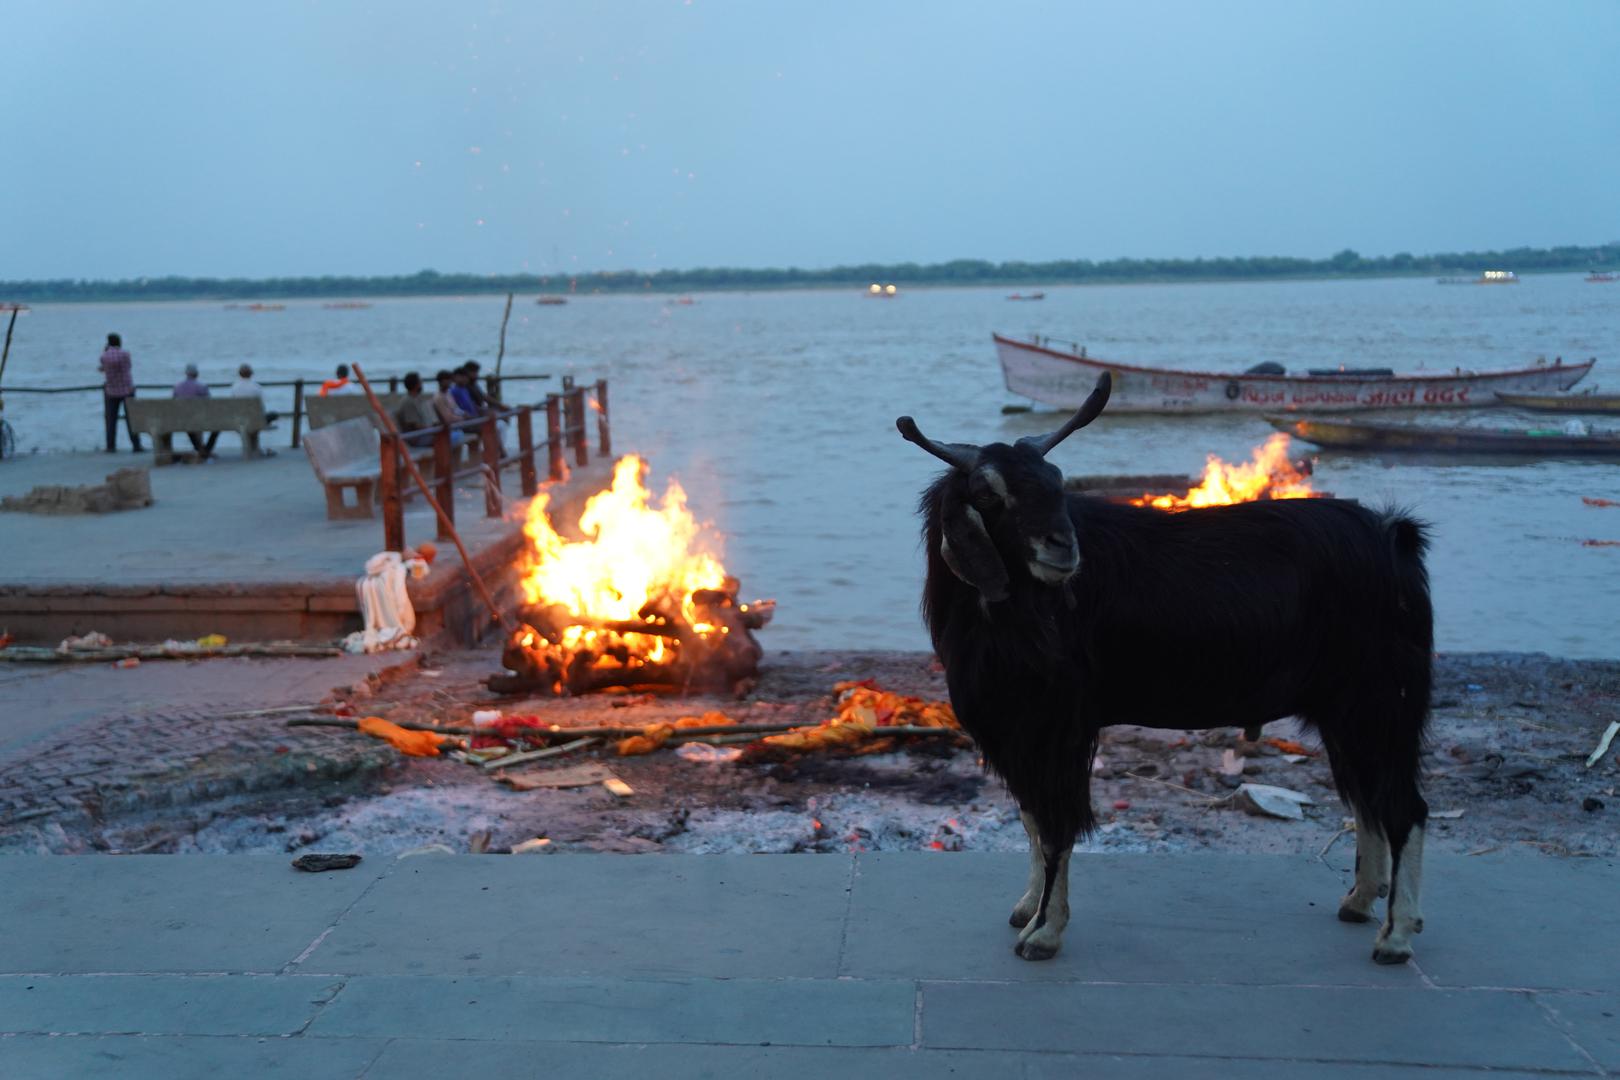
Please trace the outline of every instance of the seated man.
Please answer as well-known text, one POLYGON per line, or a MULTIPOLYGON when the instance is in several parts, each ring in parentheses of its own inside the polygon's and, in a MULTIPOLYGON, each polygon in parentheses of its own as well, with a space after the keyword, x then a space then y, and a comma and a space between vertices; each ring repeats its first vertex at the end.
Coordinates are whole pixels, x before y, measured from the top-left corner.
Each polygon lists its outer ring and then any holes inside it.
MULTIPOLYGON (((253 378, 253 370, 250 364, 244 363, 239 366, 237 380, 231 387, 227 395, 233 398, 250 398, 257 399, 263 409, 263 389, 253 378)), ((279 413, 264 409, 264 416, 267 425, 273 424, 279 417, 279 413)), ((274 456, 274 451, 264 447, 261 451, 261 456, 274 456)))
MULTIPOLYGON (((438 427, 444 422, 435 404, 436 399, 425 396, 420 375, 414 371, 406 374, 403 380, 406 398, 397 411, 395 417, 397 426, 408 444, 415 446, 432 446, 435 433, 431 429, 438 427)), ((452 446, 459 444, 463 438, 462 433, 453 429, 450 433, 452 446)))
POLYGON ((350 367, 345 363, 341 363, 336 366, 335 377, 324 381, 318 392, 318 396, 325 397, 332 395, 357 394, 361 392, 358 386, 350 381, 350 367))
POLYGON ((460 370, 466 373, 468 378, 467 387, 469 393, 475 403, 482 412, 492 409, 505 409, 504 404, 487 390, 479 387, 480 364, 474 360, 469 360, 462 365, 460 370))
POLYGON ((468 417, 476 417, 482 415, 485 410, 478 401, 471 389, 471 376, 464 366, 451 371, 452 381, 449 394, 460 411, 468 417))
MULTIPOLYGON (((190 398, 210 398, 210 389, 198 379, 199 370, 196 364, 188 363, 185 367, 185 378, 175 385, 172 395, 175 399, 190 398)), ((219 431, 208 432, 208 438, 204 440, 201 432, 188 432, 188 437, 201 460, 206 460, 211 456, 220 433, 219 431)))

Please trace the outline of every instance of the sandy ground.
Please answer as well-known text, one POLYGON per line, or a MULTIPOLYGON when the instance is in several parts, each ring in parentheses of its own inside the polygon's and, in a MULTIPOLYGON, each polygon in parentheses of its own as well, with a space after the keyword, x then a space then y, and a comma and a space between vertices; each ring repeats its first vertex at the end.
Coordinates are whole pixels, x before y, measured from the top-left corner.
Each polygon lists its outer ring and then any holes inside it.
MULTIPOLYGON (((806 755, 773 763, 696 762, 668 750, 628 759, 597 752, 526 766, 535 772, 591 760, 605 765, 634 789, 623 799, 598 786, 514 792, 477 768, 449 760, 403 758, 344 783, 163 810, 100 823, 92 848, 119 850, 234 852, 336 851, 397 852, 429 846, 497 852, 543 837, 548 851, 677 852, 773 852, 879 850, 1023 850, 1026 841, 1008 794, 968 750, 933 742, 872 756, 806 755)), ((1465 654, 1440 657, 1425 787, 1433 814, 1430 847, 1465 854, 1529 846, 1562 856, 1620 854, 1620 745, 1591 770, 1583 764, 1609 720, 1620 719, 1620 663, 1564 660, 1526 654, 1465 654)), ((1102 828, 1088 843, 1093 850, 1305 852, 1347 863, 1354 851, 1324 758, 1288 720, 1269 725, 1258 744, 1230 729, 1184 734, 1115 728, 1104 734, 1094 790, 1102 828), (1287 787, 1311 799, 1299 822, 1256 815, 1232 805, 1232 789, 1243 781, 1287 787), (1292 754, 1269 739, 1299 740, 1308 753, 1292 754)), ((832 714, 835 682, 873 678, 882 688, 934 698, 944 697, 943 675, 928 654, 830 652, 772 654, 761 683, 748 700, 608 698, 498 702, 507 713, 534 713, 561 725, 648 723, 720 709, 740 722, 822 719, 832 714)), ((494 669, 488 652, 425 656, 423 672, 387 685, 359 706, 390 718, 461 723, 493 702, 480 680, 494 669)), ((73 850, 75 837, 64 834, 34 848, 73 850)), ((301 729, 281 729, 272 736, 296 747, 301 729)))

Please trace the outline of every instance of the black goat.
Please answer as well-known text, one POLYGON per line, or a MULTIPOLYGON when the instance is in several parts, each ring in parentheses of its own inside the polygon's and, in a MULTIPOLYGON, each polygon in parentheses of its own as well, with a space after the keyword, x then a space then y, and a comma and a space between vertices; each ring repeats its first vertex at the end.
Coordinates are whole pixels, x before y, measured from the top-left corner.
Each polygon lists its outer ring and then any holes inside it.
POLYGON ((1031 875, 1009 921, 1022 929, 1016 950, 1026 960, 1054 956, 1068 918, 1068 861, 1073 842, 1095 827, 1089 778, 1101 728, 1120 723, 1179 730, 1255 726, 1294 714, 1318 733, 1327 751, 1338 791, 1356 814, 1357 880, 1338 911, 1344 921, 1368 922, 1377 896, 1390 897, 1372 956, 1383 964, 1411 958, 1411 935, 1422 930, 1419 893, 1426 805, 1419 791, 1419 761, 1431 696, 1432 622, 1421 525, 1404 516, 1334 499, 1259 502, 1171 513, 1063 493, 1061 473, 1043 455, 1103 410, 1111 384, 1106 373, 1084 406, 1057 433, 983 446, 933 443, 908 416, 896 422, 903 436, 953 466, 921 496, 927 564, 923 609, 958 718, 1017 800, 1031 841, 1031 875))

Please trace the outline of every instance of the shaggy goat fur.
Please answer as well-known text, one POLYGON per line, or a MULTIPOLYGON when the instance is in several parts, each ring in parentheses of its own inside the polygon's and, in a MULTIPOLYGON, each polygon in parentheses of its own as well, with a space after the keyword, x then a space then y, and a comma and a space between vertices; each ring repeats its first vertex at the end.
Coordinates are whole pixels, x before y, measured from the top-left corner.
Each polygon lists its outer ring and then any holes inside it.
MULTIPOLYGON (((934 481, 920 500, 927 554, 923 610, 957 715, 1024 811, 1034 849, 1039 908, 1027 894, 1012 922, 1041 927, 1071 844, 1095 828, 1089 777, 1101 728, 1120 723, 1179 730, 1254 726, 1293 715, 1321 737, 1337 787, 1358 821, 1358 880, 1339 915, 1364 922, 1376 897, 1389 894, 1388 916, 1374 958, 1393 963, 1410 957, 1410 934, 1422 929, 1417 897, 1426 806, 1419 790, 1420 757, 1431 691, 1432 627, 1423 527, 1406 515, 1330 498, 1259 502, 1173 513, 1064 494, 1039 446, 934 444, 923 438, 925 449, 957 455, 962 463, 934 481), (1403 881, 1400 860, 1410 838, 1411 863, 1403 881)), ((1067 916, 1066 890, 1059 892, 1059 923, 1042 946, 1019 955, 1049 957, 1067 916)))

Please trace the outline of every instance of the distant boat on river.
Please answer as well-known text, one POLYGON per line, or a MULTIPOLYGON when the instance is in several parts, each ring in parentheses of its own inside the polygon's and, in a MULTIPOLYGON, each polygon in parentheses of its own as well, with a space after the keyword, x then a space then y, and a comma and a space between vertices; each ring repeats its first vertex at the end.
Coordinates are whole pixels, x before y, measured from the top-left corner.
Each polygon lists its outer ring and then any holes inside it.
POLYGON ((1616 273, 1608 272, 1602 272, 1594 271, 1587 276, 1584 280, 1589 283, 1614 283, 1617 279, 1616 273))
POLYGON ((1519 279, 1515 272, 1504 270, 1486 270, 1476 277, 1444 277, 1436 279, 1437 284, 1448 285, 1490 285, 1519 284, 1519 279))
POLYGON ((1505 405, 1535 411, 1575 414, 1620 414, 1620 394, 1602 394, 1592 393, 1547 395, 1497 392, 1496 396, 1505 405))
POLYGON ((542 295, 535 300, 536 304, 542 306, 557 306, 566 305, 568 302, 566 297, 553 295, 542 295))
POLYGON ((1495 429, 1432 425, 1408 425, 1360 420, 1265 416, 1266 421, 1279 431, 1325 448, 1360 451, 1441 454, 1475 454, 1549 458, 1558 457, 1620 457, 1620 432, 1578 432, 1556 429, 1495 429))
POLYGON ((1006 299, 1010 301, 1041 301, 1045 299, 1045 292, 1032 292, 1034 293, 1024 294, 1016 293, 1008 295, 1006 299))
POLYGON ((1052 407, 1075 409, 1086 399, 1102 371, 1110 372, 1114 381, 1108 409, 1114 413, 1197 413, 1297 411, 1328 412, 1412 408, 1496 407, 1495 392, 1534 393, 1565 391, 1590 372, 1594 359, 1572 364, 1539 362, 1531 367, 1486 372, 1394 373, 1387 369, 1314 369, 1309 374, 1289 374, 1277 363, 1262 364, 1241 373, 1182 370, 1127 364, 1088 356, 1085 348, 1077 344, 1064 348, 1045 338, 1022 341, 995 334, 993 338, 1008 390, 1052 407))

